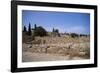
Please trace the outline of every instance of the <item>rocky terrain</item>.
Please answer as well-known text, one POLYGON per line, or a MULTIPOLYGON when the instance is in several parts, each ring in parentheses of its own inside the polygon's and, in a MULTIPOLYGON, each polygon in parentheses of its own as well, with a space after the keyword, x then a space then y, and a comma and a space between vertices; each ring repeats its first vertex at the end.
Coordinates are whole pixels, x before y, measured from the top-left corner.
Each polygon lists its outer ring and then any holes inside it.
POLYGON ((67 60, 82 59, 89 59, 90 57, 90 38, 88 37, 77 37, 73 38, 69 36, 63 37, 52 37, 47 36, 43 37, 35 37, 35 40, 30 41, 32 42, 23 43, 22 48, 23 48, 22 51, 23 51, 22 54, 22 58, 23 62, 27 62, 40 61, 51 61, 55 60, 53 61, 58 60, 67 60))

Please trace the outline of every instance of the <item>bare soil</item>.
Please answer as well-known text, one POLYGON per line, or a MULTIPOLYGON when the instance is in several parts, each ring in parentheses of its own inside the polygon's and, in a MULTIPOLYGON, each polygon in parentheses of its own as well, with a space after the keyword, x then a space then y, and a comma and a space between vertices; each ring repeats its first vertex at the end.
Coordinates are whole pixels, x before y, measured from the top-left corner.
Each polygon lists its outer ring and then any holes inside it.
POLYGON ((82 37, 76 38, 72 38, 68 36, 69 37, 35 37, 35 40, 31 41, 32 42, 23 43, 22 48, 23 48, 22 51, 22 61, 24 62, 28 62, 43 61, 49 61, 64 60, 74 60, 85 59, 89 59, 90 57, 90 38, 88 37, 82 37))

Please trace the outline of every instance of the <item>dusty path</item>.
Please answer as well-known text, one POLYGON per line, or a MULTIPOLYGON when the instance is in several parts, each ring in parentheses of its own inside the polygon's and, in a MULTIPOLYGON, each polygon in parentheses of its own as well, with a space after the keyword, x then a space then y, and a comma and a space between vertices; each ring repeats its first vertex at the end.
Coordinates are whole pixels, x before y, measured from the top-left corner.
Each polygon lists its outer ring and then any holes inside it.
MULTIPOLYGON (((31 62, 44 61, 50 61, 63 60, 69 60, 69 56, 61 56, 53 54, 49 54, 41 53, 42 54, 38 53, 34 53, 28 52, 23 52, 23 54, 22 58, 23 56, 22 61, 25 62, 31 62)), ((76 59, 81 59, 82 58, 78 58, 76 59)), ((77 58, 73 58, 75 59, 77 58)))

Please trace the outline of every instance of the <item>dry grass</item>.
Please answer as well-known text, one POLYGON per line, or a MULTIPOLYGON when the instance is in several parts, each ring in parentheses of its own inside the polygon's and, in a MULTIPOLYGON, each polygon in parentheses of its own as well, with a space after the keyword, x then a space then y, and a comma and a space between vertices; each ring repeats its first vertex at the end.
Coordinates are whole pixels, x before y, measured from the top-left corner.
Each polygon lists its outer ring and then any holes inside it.
POLYGON ((79 37, 73 38, 69 36, 66 37, 35 37, 35 40, 32 41, 28 43, 23 43, 23 47, 22 45, 23 49, 23 52, 39 53, 51 54, 53 54, 51 55, 56 54, 60 56, 69 56, 69 59, 74 59, 75 57, 79 57, 85 59, 89 59, 90 57, 90 38, 88 37, 79 37))
MULTIPOLYGON (((80 58, 81 59, 89 59, 90 57, 90 38, 88 37, 81 37, 73 38, 69 36, 65 37, 51 37, 47 36, 49 37, 35 37, 35 40, 31 41, 32 42, 23 43, 22 48, 23 46, 23 54, 26 52, 30 52, 32 54, 32 53, 35 54, 33 53, 41 54, 45 54, 45 55, 49 54, 54 55, 57 55, 55 59, 56 60, 57 58, 58 60, 60 56, 65 57, 65 58, 70 60, 70 59, 72 60, 80 58)), ((52 58, 50 56, 50 59, 49 56, 45 56, 47 57, 46 59, 50 60, 53 58, 54 59, 52 55, 52 58)), ((28 54, 29 58, 32 58, 34 59, 34 55, 33 58, 32 55, 30 57, 28 54)), ((24 56, 23 58, 25 59, 28 58, 24 56)), ((39 60, 41 60, 40 58, 39 60)), ((38 58, 38 55, 37 56, 38 58)))

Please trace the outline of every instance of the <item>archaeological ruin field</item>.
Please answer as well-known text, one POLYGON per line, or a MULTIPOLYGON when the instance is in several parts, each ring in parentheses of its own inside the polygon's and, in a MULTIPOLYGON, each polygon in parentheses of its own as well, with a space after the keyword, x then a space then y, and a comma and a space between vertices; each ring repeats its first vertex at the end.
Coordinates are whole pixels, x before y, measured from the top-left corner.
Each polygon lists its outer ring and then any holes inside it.
POLYGON ((89 36, 75 37, 74 38, 69 35, 65 35, 67 36, 59 36, 61 37, 57 36, 54 37, 52 36, 36 37, 34 38, 36 39, 29 41, 31 42, 24 42, 22 45, 23 50, 22 48, 23 54, 22 52, 23 58, 22 57, 23 61, 24 62, 39 61, 48 61, 63 60, 76 60, 85 59, 89 59, 90 57, 90 40, 89 36))

